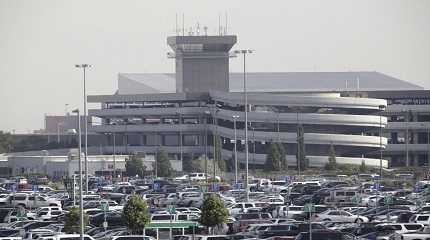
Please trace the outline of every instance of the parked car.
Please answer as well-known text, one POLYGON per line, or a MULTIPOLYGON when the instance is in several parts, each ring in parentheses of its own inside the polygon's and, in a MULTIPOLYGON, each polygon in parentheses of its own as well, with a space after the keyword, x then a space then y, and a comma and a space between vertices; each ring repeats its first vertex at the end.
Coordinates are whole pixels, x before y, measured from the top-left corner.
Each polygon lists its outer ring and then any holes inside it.
POLYGON ((324 221, 345 222, 354 222, 358 223, 363 222, 367 222, 370 220, 366 217, 352 214, 346 211, 340 210, 327 210, 327 211, 317 214, 314 216, 316 221, 324 221))

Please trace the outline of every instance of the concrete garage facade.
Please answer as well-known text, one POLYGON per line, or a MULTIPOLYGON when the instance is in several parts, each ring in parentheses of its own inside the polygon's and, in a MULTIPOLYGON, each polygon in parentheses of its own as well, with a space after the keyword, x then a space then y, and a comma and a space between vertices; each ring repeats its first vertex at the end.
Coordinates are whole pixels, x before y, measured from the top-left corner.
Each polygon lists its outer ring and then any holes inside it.
MULTIPOLYGON (((222 58, 223 65, 228 65, 231 50, 236 40, 236 36, 182 36, 169 38, 168 42, 174 52, 168 55, 175 59, 176 74, 119 74, 118 91, 113 95, 98 95, 88 96, 88 102, 101 104, 99 109, 89 109, 89 115, 94 118, 98 118, 101 124, 90 126, 91 131, 105 135, 108 139, 108 150, 115 144, 117 151, 124 155, 138 152, 153 155, 161 148, 168 153, 169 157, 184 162, 199 156, 213 154, 213 135, 219 135, 222 140, 222 155, 225 160, 232 159, 234 142, 234 121, 236 126, 238 153, 238 161, 245 163, 244 142, 244 97, 240 83, 243 77, 241 73, 228 73, 228 67, 212 67, 208 58, 222 58), (216 76, 224 76, 212 78, 216 69, 216 76), (183 63, 191 58, 193 62, 183 63), (205 68, 195 68, 203 64, 205 68)), ((273 142, 281 142, 287 150, 287 159, 290 166, 296 166, 297 132, 298 126, 303 126, 306 151, 311 166, 318 167, 323 166, 328 160, 328 152, 331 145, 335 147, 339 163, 361 164, 362 160, 371 166, 379 166, 381 160, 373 154, 387 147, 387 137, 372 134, 387 127, 387 117, 381 116, 387 105, 387 100, 355 96, 351 97, 344 96, 341 89, 297 90, 289 90, 285 80, 296 79, 292 85, 298 88, 297 81, 308 79, 309 87, 316 85, 330 87, 333 82, 345 84, 343 79, 354 80, 355 76, 362 77, 362 86, 366 87, 373 82, 397 82, 399 87, 414 88, 406 83, 376 72, 365 72, 361 73, 247 73, 249 114, 249 162, 252 167, 261 167, 265 162, 269 144, 273 142)), ((384 158, 382 163, 385 168, 388 163, 384 158)))

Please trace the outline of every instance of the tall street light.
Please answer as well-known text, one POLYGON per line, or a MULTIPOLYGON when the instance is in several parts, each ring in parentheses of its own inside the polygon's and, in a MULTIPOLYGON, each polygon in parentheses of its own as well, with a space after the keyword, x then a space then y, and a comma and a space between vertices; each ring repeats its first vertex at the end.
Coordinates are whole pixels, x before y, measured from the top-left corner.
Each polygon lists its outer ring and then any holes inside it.
POLYGON ((78 162, 79 178, 79 191, 80 199, 79 203, 80 215, 80 240, 84 240, 84 223, 83 204, 83 187, 82 183, 83 179, 82 174, 82 163, 81 159, 82 149, 81 144, 82 146, 81 139, 81 122, 79 109, 77 109, 73 111, 72 112, 77 114, 78 128, 78 152, 79 156, 78 158, 79 164, 78 162))
POLYGON ((113 177, 111 173, 111 175, 112 181, 115 178, 116 174, 116 141, 115 132, 111 132, 113 133, 107 133, 107 135, 112 135, 113 149, 112 148, 113 152, 113 177))
POLYGON ((235 183, 237 187, 238 181, 238 167, 237 150, 237 134, 236 119, 240 118, 239 117, 238 115, 233 115, 232 118, 233 118, 234 132, 234 152, 235 176, 235 183))
POLYGON ((88 153, 88 143, 87 145, 88 139, 88 132, 87 130, 88 126, 87 111, 87 107, 86 84, 86 69, 91 67, 91 65, 89 64, 76 64, 75 67, 83 69, 83 84, 84 104, 84 111, 85 131, 85 179, 86 193, 88 193, 88 161, 87 157, 88 153))
POLYGON ((245 49, 241 49, 243 50, 235 50, 234 53, 237 54, 242 54, 243 56, 243 83, 244 105, 244 110, 245 118, 244 122, 245 128, 245 162, 246 166, 245 181, 245 199, 248 203, 249 199, 249 178, 248 180, 249 172, 249 161, 248 140, 248 110, 249 112, 248 105, 247 91, 246 84, 246 55, 249 54, 253 53, 253 50, 245 49))
POLYGON ((206 185, 208 186, 209 183, 208 178, 208 128, 208 116, 210 116, 210 111, 205 111, 205 135, 204 139, 205 145, 205 160, 204 158, 205 175, 206 185))
POLYGON ((183 143, 182 128, 181 130, 182 125, 181 114, 182 113, 178 112, 177 111, 178 121, 179 127, 178 125, 179 133, 179 143, 180 159, 181 165, 183 168, 183 143))
MULTIPOLYGON (((213 135, 213 186, 212 190, 215 191, 216 169, 218 159, 216 159, 217 155, 217 153, 218 149, 221 154, 222 148, 222 144, 220 140, 219 144, 217 149, 217 146, 219 137, 218 134, 218 123, 217 114, 219 111, 219 109, 217 109, 217 104, 215 101, 213 112, 213 124, 215 128, 213 135)), ((221 155, 217 157, 221 157, 221 155)))

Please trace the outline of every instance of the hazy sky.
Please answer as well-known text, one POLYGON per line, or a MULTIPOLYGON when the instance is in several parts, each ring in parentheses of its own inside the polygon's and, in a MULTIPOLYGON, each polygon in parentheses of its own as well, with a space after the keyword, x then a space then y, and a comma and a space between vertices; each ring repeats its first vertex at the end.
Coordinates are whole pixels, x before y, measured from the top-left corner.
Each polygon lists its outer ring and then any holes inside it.
MULTIPOLYGON (((247 68, 251 71, 339 71, 358 70, 377 71, 430 88, 430 68, 429 64, 430 48, 430 0, 379 0, 325 0, 315 1, 299 0, 295 1, 205 0, 148 1, 142 0, 0 0, 0 103, 0 130, 23 132, 43 127, 43 114, 64 114, 66 102, 70 105, 69 109, 83 105, 81 72, 73 67, 75 63, 89 63, 95 66, 88 73, 88 94, 112 94, 117 87, 117 72, 174 72, 174 61, 166 58, 169 49, 166 44, 166 37, 174 33, 176 13, 181 24, 184 12, 186 27, 208 26, 210 33, 216 33, 218 24, 218 16, 228 13, 229 33, 238 35, 238 48, 251 48, 257 51, 249 58, 247 68)), ((231 71, 240 71, 240 61, 232 59, 231 71)))

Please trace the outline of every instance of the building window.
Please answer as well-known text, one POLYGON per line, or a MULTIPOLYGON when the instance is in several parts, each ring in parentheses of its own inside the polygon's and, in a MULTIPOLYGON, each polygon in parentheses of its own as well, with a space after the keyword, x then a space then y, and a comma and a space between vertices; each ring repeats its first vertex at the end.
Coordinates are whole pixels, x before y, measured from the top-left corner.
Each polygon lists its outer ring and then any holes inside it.
POLYGON ((184 135, 183 138, 183 142, 185 146, 198 146, 199 144, 199 136, 197 135, 184 135))
POLYGON ((146 145, 150 146, 154 146, 161 145, 160 142, 160 136, 155 134, 149 134, 145 136, 146 140, 146 145))
POLYGON ((178 146, 179 144, 179 135, 164 135, 164 145, 167 146, 178 146))

